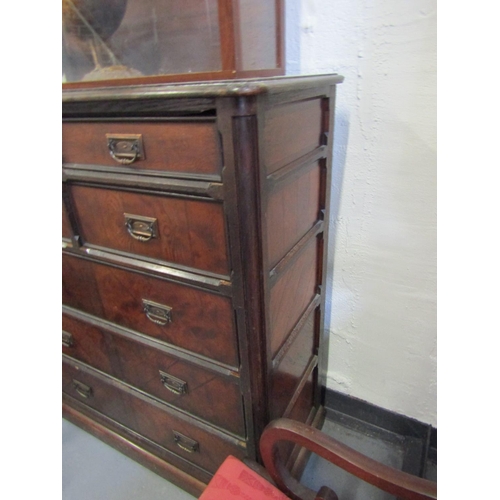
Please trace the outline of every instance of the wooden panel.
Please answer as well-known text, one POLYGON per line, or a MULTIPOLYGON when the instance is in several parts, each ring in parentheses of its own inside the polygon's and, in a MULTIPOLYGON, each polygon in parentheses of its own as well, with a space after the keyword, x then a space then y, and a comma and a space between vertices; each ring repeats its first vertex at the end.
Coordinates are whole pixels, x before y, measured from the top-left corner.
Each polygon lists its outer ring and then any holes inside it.
POLYGON ((304 325, 289 348, 286 354, 271 375, 271 407, 270 409, 271 419, 282 417, 288 405, 291 395, 293 395, 313 355, 315 323, 315 311, 313 310, 309 315, 304 325))
POLYGON ((73 185, 71 189, 75 207, 80 225, 79 229, 84 243, 88 243, 154 258, 225 275, 229 274, 223 209, 221 204, 194 200, 188 200, 107 189, 73 185), (148 241, 138 241, 128 232, 124 214, 128 214, 156 219, 157 235, 148 241))
POLYGON ((70 239, 72 236, 72 231, 65 206, 63 201, 62 206, 62 237, 70 239))
POLYGON ((119 358, 123 380, 173 405, 238 435, 244 436, 245 429, 240 391, 237 380, 231 381, 214 373, 200 367, 128 339, 115 336, 114 342, 119 358), (160 370, 186 383, 184 393, 176 394, 164 386, 160 377, 160 370))
POLYGON ((63 264, 66 260, 66 270, 63 274, 63 302, 67 305, 172 344, 232 366, 238 366, 238 361, 235 337, 233 330, 233 314, 230 299, 189 287, 84 260, 68 255, 63 255, 63 264), (149 300, 171 308, 172 321, 164 326, 153 323, 145 314, 142 299, 149 300), (83 300, 89 293, 101 299, 83 300), (93 290, 84 287, 87 282, 95 286, 93 290), (82 275, 88 279, 82 280, 82 275))
POLYGON ((286 183, 269 195, 267 210, 267 236, 269 267, 274 267, 277 263, 300 239, 314 224, 318 218, 320 194, 320 169, 319 164, 311 170, 306 171, 292 182, 286 183))
POLYGON ((314 237, 307 247, 292 265, 280 277, 271 290, 270 295, 270 309, 271 337, 270 341, 272 356, 274 357, 280 347, 308 306, 315 294, 316 280, 317 241, 314 237))
POLYGON ((271 109, 265 117, 264 132, 264 156, 268 175, 297 158, 311 151, 320 145, 322 109, 320 99, 312 99, 279 106, 271 109))
POLYGON ((120 122, 92 122, 86 123, 64 122, 62 127, 63 141, 63 162, 68 163, 93 164, 115 167, 123 167, 110 156, 107 144, 106 134, 141 134, 145 152, 145 159, 136 160, 129 168, 134 171, 148 169, 197 174, 220 174, 221 160, 215 123, 211 122, 138 122, 134 123, 120 122))
POLYGON ((112 375, 119 376, 115 371, 110 355, 111 348, 110 337, 95 327, 78 320, 67 315, 63 314, 62 321, 63 331, 71 336, 71 346, 65 346, 63 342, 62 349, 63 353, 74 358, 112 375))
POLYGON ((62 374, 63 376, 62 386, 63 392, 83 403, 101 412, 122 424, 130 427, 134 422, 132 414, 124 397, 115 389, 102 381, 91 373, 84 370, 77 364, 73 364, 67 360, 63 360, 62 374), (75 385, 75 381, 89 388, 87 395, 82 391, 82 386, 75 385))

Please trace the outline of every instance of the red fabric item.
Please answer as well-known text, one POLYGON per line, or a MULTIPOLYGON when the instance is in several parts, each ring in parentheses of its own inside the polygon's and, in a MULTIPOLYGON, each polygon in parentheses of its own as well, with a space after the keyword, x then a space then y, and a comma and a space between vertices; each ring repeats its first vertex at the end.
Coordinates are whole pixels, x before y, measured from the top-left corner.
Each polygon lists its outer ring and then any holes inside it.
POLYGON ((234 499, 255 500, 289 500, 289 498, 259 475, 233 456, 228 456, 216 473, 198 500, 230 500, 234 499))

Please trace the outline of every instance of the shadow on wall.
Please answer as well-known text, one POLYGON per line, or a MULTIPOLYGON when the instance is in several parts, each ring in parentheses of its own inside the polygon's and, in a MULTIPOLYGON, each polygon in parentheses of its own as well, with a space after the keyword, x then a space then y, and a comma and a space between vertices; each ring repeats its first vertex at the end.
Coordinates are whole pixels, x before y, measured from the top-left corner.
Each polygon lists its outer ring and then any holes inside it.
MULTIPOLYGON (((369 181, 365 202, 353 208, 344 202, 341 215, 353 229, 347 244, 344 240, 341 245, 356 249, 356 254, 346 253, 334 263, 339 267, 334 268, 333 255, 328 255, 325 320, 330 334, 329 388, 352 395, 392 411, 435 425, 436 363, 436 207, 435 146, 412 126, 388 110, 383 116, 383 122, 367 144, 366 163, 355 165, 369 181), (335 275, 335 288, 329 285, 335 275)), ((341 248, 334 208, 338 202, 334 177, 332 190, 331 251, 336 252, 341 248)), ((352 176, 353 160, 351 156, 342 191, 344 199, 358 195, 352 176)), ((345 152, 334 147, 334 176, 339 174, 339 167, 344 174, 344 164, 337 165, 345 152)), ((341 149, 348 143, 344 136, 345 123, 337 127, 335 141, 341 149)), ((350 134, 350 147, 359 149, 363 139, 350 134)))
MULTIPOLYGON (((349 121, 350 115, 347 109, 337 108, 335 112, 335 116, 334 131, 330 131, 330 137, 334 136, 333 153, 330 192, 330 214, 328 222, 329 226, 328 231, 328 247, 330 250, 327 256, 326 270, 326 283, 324 284, 325 300, 325 309, 324 314, 325 328, 325 332, 331 332, 331 313, 333 286, 333 271, 334 255, 336 247, 337 225, 338 218, 341 202, 342 189, 346 162, 346 157, 349 134, 349 121)), ((337 87, 337 93, 342 90, 337 87)))

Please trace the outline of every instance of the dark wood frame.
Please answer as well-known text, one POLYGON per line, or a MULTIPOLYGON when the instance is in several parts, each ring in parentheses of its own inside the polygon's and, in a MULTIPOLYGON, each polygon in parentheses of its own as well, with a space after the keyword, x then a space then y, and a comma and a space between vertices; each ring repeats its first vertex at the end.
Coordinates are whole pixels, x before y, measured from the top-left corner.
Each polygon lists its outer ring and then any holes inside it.
POLYGON ((239 12, 237 0, 218 0, 219 27, 221 44, 221 70, 195 73, 185 73, 139 77, 134 78, 79 82, 69 82, 61 84, 63 89, 78 89, 102 87, 112 87, 128 85, 155 84, 164 83, 238 79, 251 78, 281 76, 285 74, 285 17, 284 0, 275 0, 276 12, 276 68, 246 71, 242 69, 241 60, 241 38, 238 33, 239 21, 239 12))

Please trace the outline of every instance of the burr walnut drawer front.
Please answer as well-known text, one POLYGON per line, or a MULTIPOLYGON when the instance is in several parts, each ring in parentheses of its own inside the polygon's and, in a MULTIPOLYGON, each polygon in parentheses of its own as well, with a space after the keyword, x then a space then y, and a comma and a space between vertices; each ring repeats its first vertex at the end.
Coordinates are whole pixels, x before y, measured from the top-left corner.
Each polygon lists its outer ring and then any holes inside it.
POLYGON ((198 421, 136 391, 118 381, 73 363, 63 360, 63 392, 109 417, 174 453, 212 473, 216 470, 229 454, 241 458, 245 457, 245 447, 241 441, 198 421))
POLYGON ((224 374, 217 373, 216 368, 212 370, 182 359, 172 354, 150 346, 143 342, 110 332, 105 327, 93 325, 64 313, 63 318, 63 353, 112 375, 162 400, 194 415, 206 421, 240 436, 244 436, 245 430, 241 395, 239 385, 239 378, 228 373, 224 374))
POLYGON ((122 122, 113 121, 91 122, 62 122, 62 143, 63 163, 68 164, 82 164, 126 168, 136 172, 147 170, 165 171, 183 174, 220 176, 221 168, 221 154, 219 149, 217 128, 215 121, 191 121, 187 119, 174 121, 150 121, 122 122))
POLYGON ((210 292, 136 272, 117 268, 68 254, 63 252, 62 264, 63 270, 63 304, 182 348, 233 367, 238 367, 238 361, 231 300, 214 292, 210 292))
POLYGON ((223 275, 229 275, 223 207, 221 203, 193 199, 189 200, 158 195, 136 193, 119 190, 72 185, 71 191, 79 226, 80 235, 85 243, 145 256, 223 275))
POLYGON ((229 454, 242 458, 246 455, 242 442, 214 429, 195 421, 177 412, 167 410, 163 404, 144 398, 128 396, 127 401, 135 416, 135 430, 142 435, 210 472, 214 473, 229 454))
POLYGON ((120 423, 129 427, 133 426, 133 421, 130 410, 127 406, 127 402, 118 391, 108 384, 103 384, 100 380, 88 373, 80 364, 72 362, 63 358, 62 373, 62 392, 84 403, 120 423))
POLYGON ((103 332, 98 328, 76 319, 63 313, 62 320, 62 352, 67 355, 112 375, 117 375, 113 361, 113 347, 111 344, 111 337, 103 332))

